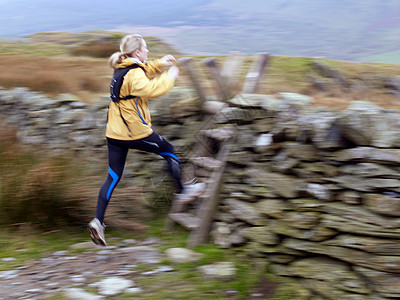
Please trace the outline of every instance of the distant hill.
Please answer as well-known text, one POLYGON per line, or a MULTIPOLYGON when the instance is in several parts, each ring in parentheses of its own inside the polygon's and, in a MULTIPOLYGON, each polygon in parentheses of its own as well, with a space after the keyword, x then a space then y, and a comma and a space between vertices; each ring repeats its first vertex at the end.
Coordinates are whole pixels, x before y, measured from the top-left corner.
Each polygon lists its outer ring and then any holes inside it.
MULTIPOLYGON (((113 72, 107 62, 110 55, 116 51, 122 34, 108 31, 89 31, 81 33, 51 32, 32 34, 28 38, 10 39, 0 39, 0 70, 12 70, 12 72, 0 72, 0 88, 26 87, 34 91, 43 92, 53 97, 65 93, 73 94, 83 101, 95 101, 109 92, 109 83, 113 72)), ((399 67, 393 64, 361 63, 306 57, 281 56, 273 54, 270 58, 265 75, 260 84, 259 93, 271 95, 284 91, 300 93, 315 97, 315 105, 336 108, 345 108, 351 100, 369 101, 388 109, 400 109, 400 88, 398 84, 399 67)), ((144 35, 150 50, 149 59, 158 58, 169 52, 179 59, 183 54, 157 37, 144 35)), ((214 93, 214 86, 207 77, 206 67, 203 62, 204 56, 189 55, 193 58, 196 71, 200 73, 205 93, 214 93)), ((245 78, 254 57, 249 56, 244 58, 242 65, 237 68, 239 89, 245 78)), ((193 85, 183 67, 182 74, 177 82, 177 86, 186 87, 193 85)), ((228 56, 224 55, 215 55, 217 63, 221 66, 228 56)))
POLYGON ((378 55, 399 50, 400 22, 400 2, 396 0, 370 0, 366 1, 350 0, 250 0, 246 1, 232 0, 195 0, 189 1, 165 0, 161 2, 157 0, 135 1, 120 0, 116 7, 115 2, 107 1, 101 2, 92 0, 84 1, 73 0, 58 2, 47 0, 0 0, 1 9, 0 14, 0 38, 14 38, 41 31, 59 31, 80 32, 90 30, 111 30, 142 33, 162 37, 173 43, 181 52, 195 55, 208 54, 225 54, 231 51, 240 51, 250 54, 261 52, 268 52, 281 55, 323 57, 345 60, 362 61, 366 58, 373 58, 378 55))
POLYGON ((376 62, 394 64, 400 64, 400 49, 399 51, 395 51, 384 53, 378 55, 374 55, 369 57, 364 58, 363 61, 368 62, 376 62))

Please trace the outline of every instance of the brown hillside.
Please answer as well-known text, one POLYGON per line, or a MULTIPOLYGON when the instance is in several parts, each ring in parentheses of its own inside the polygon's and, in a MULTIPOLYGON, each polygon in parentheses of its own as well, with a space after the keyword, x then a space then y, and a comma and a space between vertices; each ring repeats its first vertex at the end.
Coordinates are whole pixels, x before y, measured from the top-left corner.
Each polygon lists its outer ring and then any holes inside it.
MULTIPOLYGON (((80 33, 39 33, 32 35, 25 39, 15 40, 0 40, 0 69, 13 71, 0 72, 0 86, 7 88, 22 86, 54 96, 61 93, 70 93, 78 96, 84 101, 96 100, 101 94, 107 94, 112 71, 107 64, 107 59, 111 53, 118 51, 118 43, 123 34, 98 31, 80 33)), ((384 78, 396 76, 399 72, 399 65, 365 64, 327 60, 318 60, 339 71, 350 84, 352 88, 344 88, 335 84, 331 78, 321 77, 313 66, 314 59, 310 58, 273 56, 267 68, 267 72, 261 83, 259 93, 268 94, 274 94, 280 92, 297 92, 312 96, 316 99, 315 105, 344 109, 351 100, 363 100, 372 102, 388 109, 400 109, 400 98, 392 91, 386 89, 384 78), (310 76, 318 76, 327 88, 319 89, 310 80, 310 76)), ((149 59, 160 57, 169 53, 179 58, 180 53, 157 37, 145 37, 150 51, 149 59)), ((243 82, 253 57, 247 57, 239 73, 243 82)), ((177 85, 184 86, 190 84, 183 71, 177 85)), ((194 57, 196 68, 204 73, 204 69, 200 61, 205 57, 194 57)), ((205 85, 208 93, 212 93, 212 78, 205 85)), ((217 60, 219 64, 223 63, 225 56, 218 56, 217 60)))

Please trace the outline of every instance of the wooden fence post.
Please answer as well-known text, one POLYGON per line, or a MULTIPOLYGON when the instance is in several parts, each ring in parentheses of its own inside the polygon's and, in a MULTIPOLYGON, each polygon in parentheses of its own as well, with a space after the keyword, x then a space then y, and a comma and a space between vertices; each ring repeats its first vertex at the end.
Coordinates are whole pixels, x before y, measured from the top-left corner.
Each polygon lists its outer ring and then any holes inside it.
POLYGON ((192 82, 196 91, 201 103, 200 104, 201 107, 207 100, 206 96, 204 92, 205 91, 201 83, 198 72, 195 72, 195 69, 193 64, 193 60, 189 57, 187 58, 181 58, 178 60, 178 64, 183 67, 184 70, 189 77, 189 78, 192 82))
POLYGON ((260 53, 253 61, 253 63, 247 75, 242 89, 242 93, 254 93, 256 92, 259 85, 261 79, 265 72, 265 68, 268 62, 269 58, 269 54, 265 53, 260 53))
POLYGON ((212 77, 212 81, 216 83, 217 88, 220 95, 221 100, 225 101, 226 100, 230 98, 231 93, 225 82, 220 74, 220 72, 216 63, 215 58, 207 58, 203 60, 203 63, 207 66, 210 73, 212 77))
POLYGON ((244 58, 243 54, 240 52, 231 52, 226 58, 222 66, 220 74, 224 81, 230 93, 230 97, 232 97, 239 91, 238 86, 239 86, 238 82, 238 78, 242 65, 244 58))

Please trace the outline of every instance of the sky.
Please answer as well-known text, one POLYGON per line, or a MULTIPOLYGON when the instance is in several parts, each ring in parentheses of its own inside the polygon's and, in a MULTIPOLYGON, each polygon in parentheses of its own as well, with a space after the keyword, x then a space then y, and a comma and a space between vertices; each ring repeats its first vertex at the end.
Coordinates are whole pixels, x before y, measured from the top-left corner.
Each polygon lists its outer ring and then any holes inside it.
POLYGON ((124 24, 135 25, 144 25, 151 26, 168 25, 168 22, 176 22, 185 17, 185 13, 192 14, 191 8, 205 4, 208 1, 200 0, 193 0, 189 2, 176 0, 166 0, 162 1, 156 0, 134 1, 125 0, 111 1, 102 1, 88 0, 84 1, 76 0, 60 1, 40 0, 0 0, 0 38, 11 38, 20 37, 27 34, 44 31, 69 31, 104 30, 111 29, 124 24))
POLYGON ((0 38, 20 38, 37 32, 50 31, 82 32, 93 30, 109 30, 158 36, 178 47, 182 52, 199 55, 218 54, 225 54, 230 51, 241 51, 250 55, 259 52, 272 52, 280 55, 325 57, 349 60, 362 60, 369 57, 393 52, 400 60, 400 45, 398 37, 400 33, 400 0, 257 0, 162 0, 144 0, 140 1, 122 0, 115 2, 108 0, 70 0, 66 1, 42 0, 0 0, 0 38))

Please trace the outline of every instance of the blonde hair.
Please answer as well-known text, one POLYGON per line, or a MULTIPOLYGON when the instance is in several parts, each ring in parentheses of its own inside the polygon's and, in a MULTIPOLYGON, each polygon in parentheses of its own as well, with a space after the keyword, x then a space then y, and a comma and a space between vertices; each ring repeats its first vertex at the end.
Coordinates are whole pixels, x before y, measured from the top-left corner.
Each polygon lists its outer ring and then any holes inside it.
POLYGON ((120 51, 115 53, 111 55, 108 61, 110 67, 116 70, 116 66, 124 59, 128 57, 132 57, 134 51, 140 49, 144 46, 144 41, 142 36, 138 34, 133 34, 125 36, 121 39, 120 46, 120 51))

